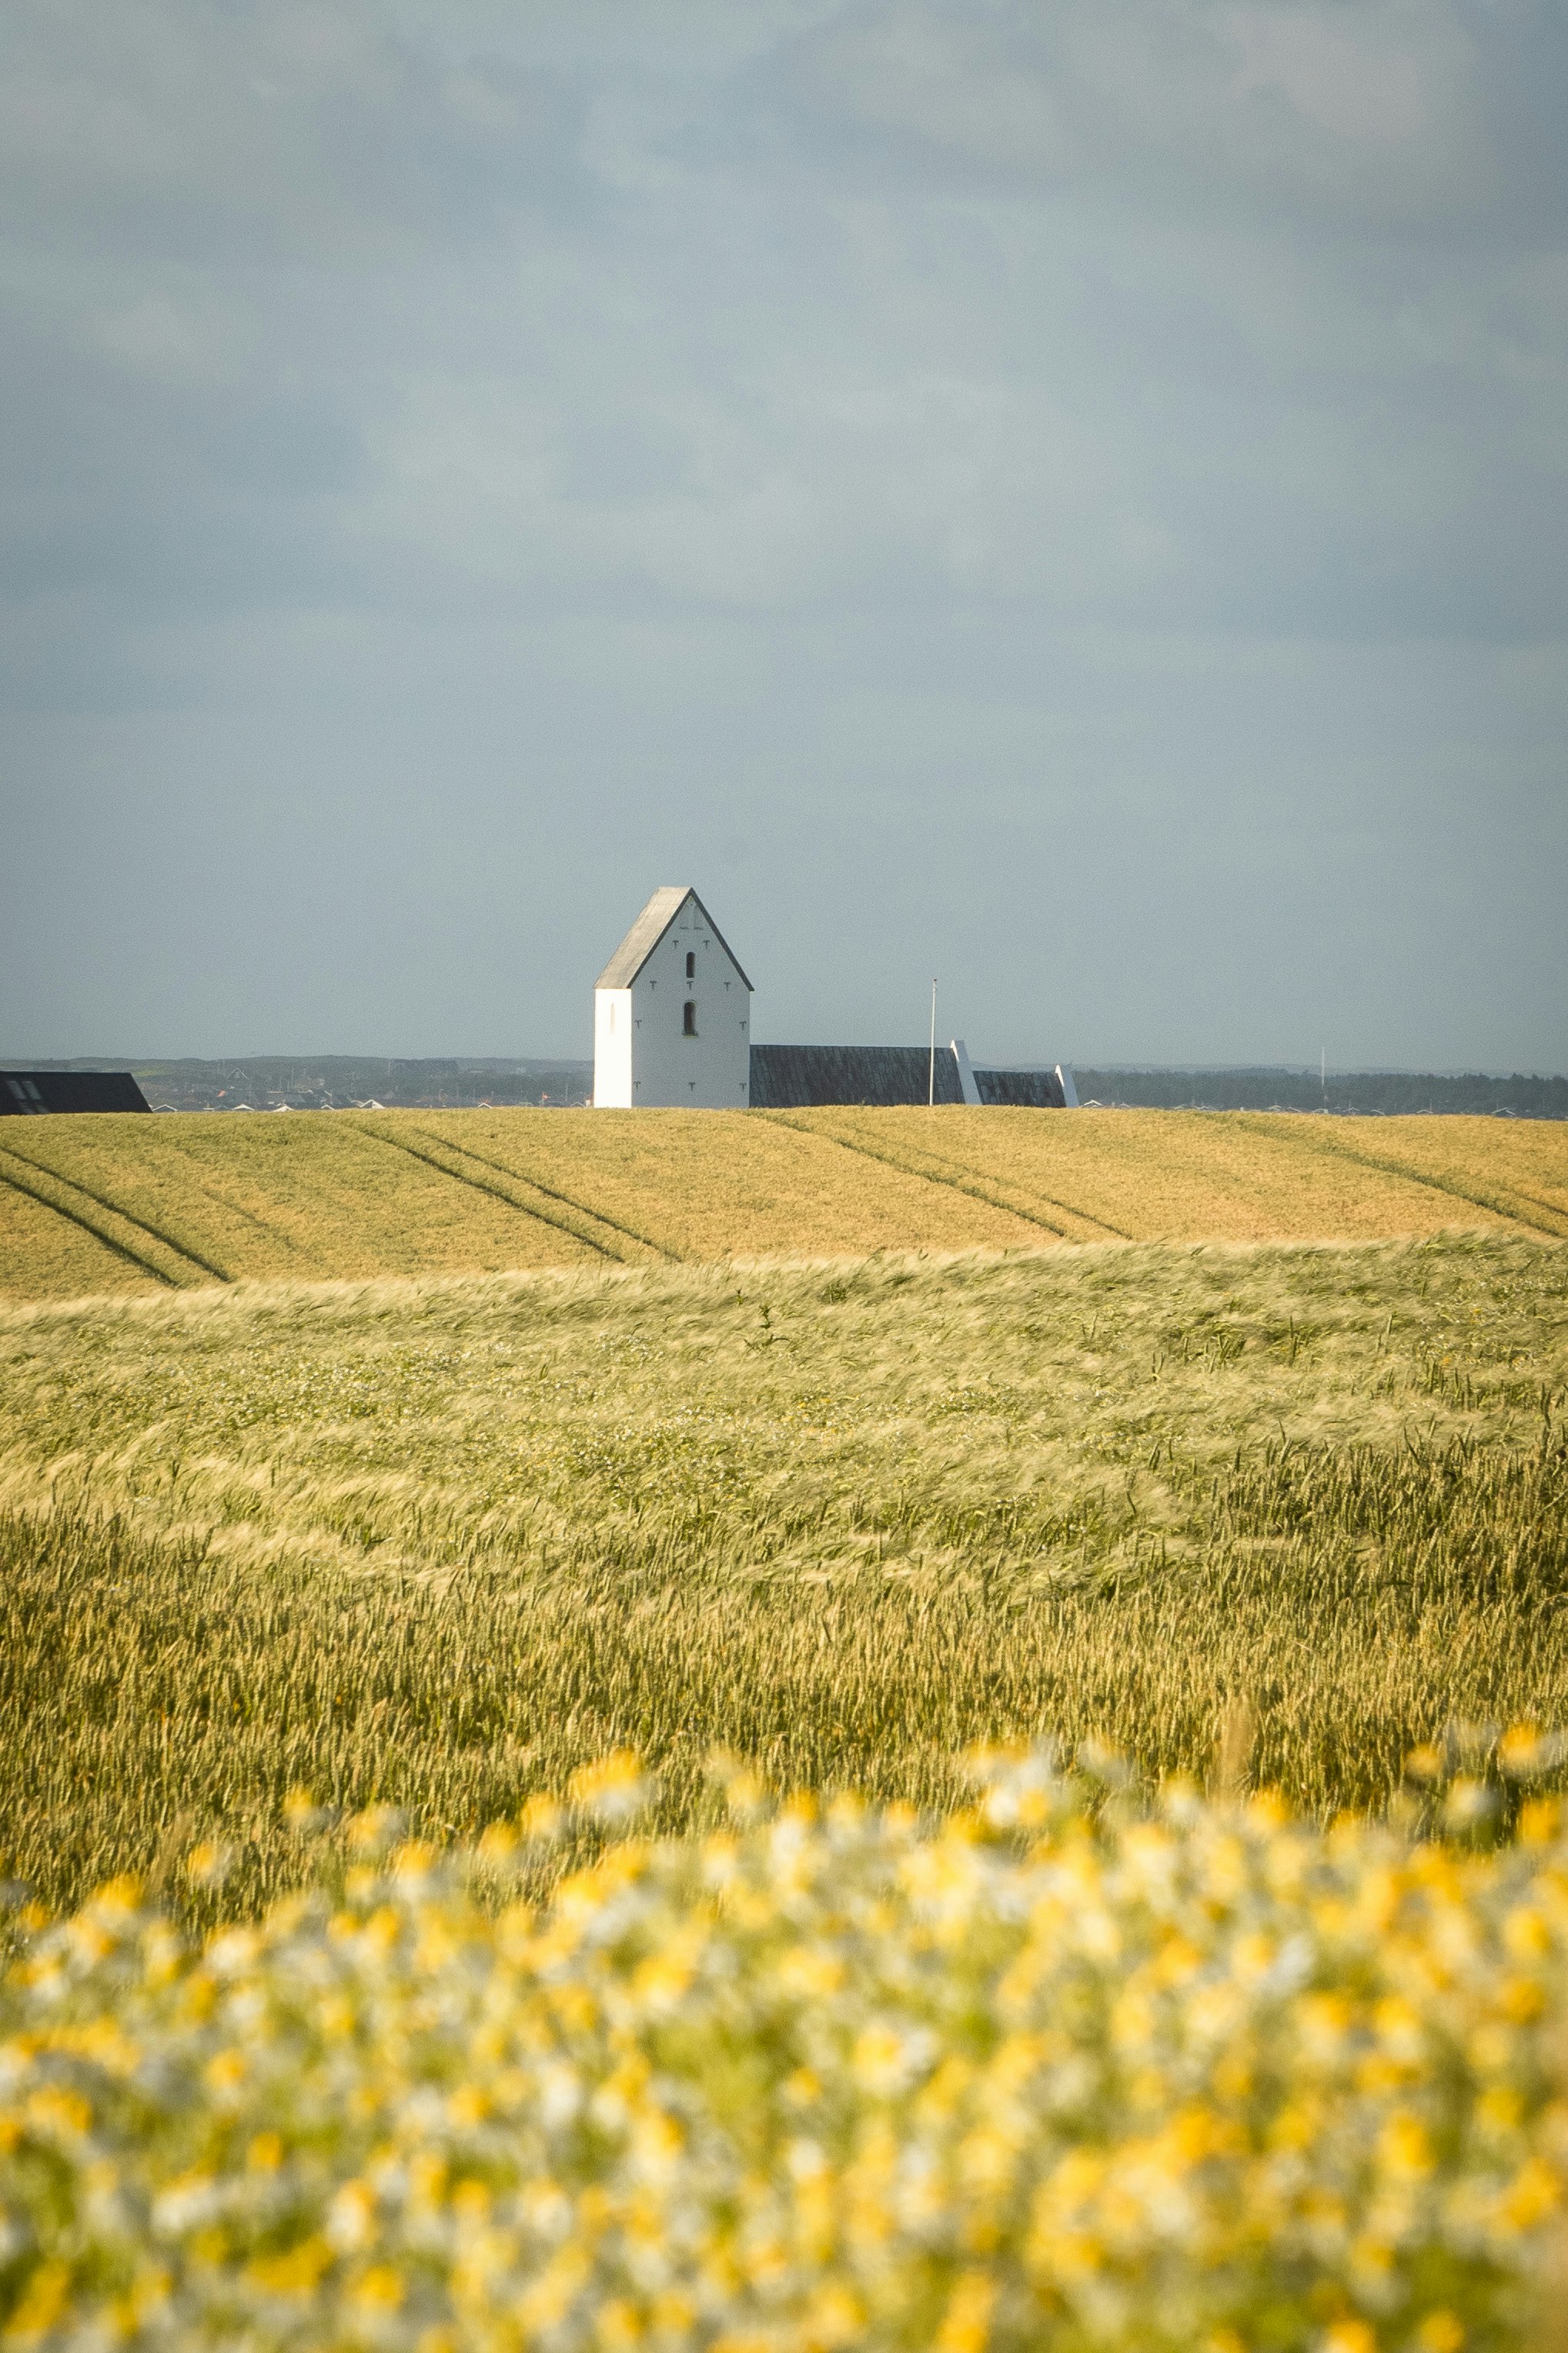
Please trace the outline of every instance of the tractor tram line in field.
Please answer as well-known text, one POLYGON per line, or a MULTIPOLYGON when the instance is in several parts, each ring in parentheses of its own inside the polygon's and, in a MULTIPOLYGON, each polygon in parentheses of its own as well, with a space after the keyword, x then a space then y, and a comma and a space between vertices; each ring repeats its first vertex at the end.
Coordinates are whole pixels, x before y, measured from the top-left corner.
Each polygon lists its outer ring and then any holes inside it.
MULTIPOLYGON (((1563 1221, 1564 1228, 1568 1228, 1568 1208, 1542 1198, 1521 1187, 1511 1187, 1516 1198, 1528 1202, 1531 1206, 1563 1221)), ((1558 1239, 1568 1239, 1568 1231, 1557 1235, 1558 1239)), ((1537 1227, 1534 1230, 1545 1232, 1553 1229, 1537 1227)))
POLYGON ((232 1186, 226 1188, 211 1182, 212 1172, 197 1155, 189 1151, 179 1130, 171 1124, 162 1128, 162 1138, 179 1159, 187 1183, 226 1218, 236 1219, 269 1241, 298 1253, 302 1249, 296 1237, 274 1218, 260 1215, 237 1197, 232 1186))
POLYGON ((83 1213, 50 1198, 46 1192, 0 1167, 0 1184, 47 1211, 165 1288, 178 1289, 182 1287, 174 1277, 105 1230, 83 1213))
POLYGON ((1035 1226, 1064 1242, 1071 1239, 1065 1229, 1034 1212, 1023 1209, 978 1185, 957 1176, 943 1176, 823 1124, 800 1123, 779 1112, 762 1112, 755 1115, 795 1133, 822 1139, 847 1152, 857 1154, 924 1183, 947 1187, 1035 1226))
MULTIPOLYGON (((19 1162, 36 1176, 47 1178, 68 1193, 78 1194, 100 1210, 122 1221, 211 1280, 227 1284, 235 1277, 118 1201, 92 1189, 79 1180, 5 1145, 0 1145, 0 1152, 8 1159, 19 1162)), ((47 1196, 34 1195, 101 1240, 109 1241, 110 1238, 99 1232, 87 1217, 59 1204, 47 1201, 47 1196)), ((145 1265, 133 1250, 121 1249, 121 1253, 145 1265)))
MULTIPOLYGON (((1087 1238, 1056 1227, 1034 1210, 1005 1198, 999 1191, 995 1195, 977 1190, 976 1195, 1010 1212, 1047 1226, 1070 1242, 1101 1237, 1128 1242, 1138 1239, 1128 1230, 1100 1216, 1037 1188, 1033 1198, 1099 1232, 1087 1238)), ((939 1165, 960 1172, 957 1178, 937 1176, 932 1181, 955 1182, 964 1178, 963 1190, 992 1184, 1001 1185, 1007 1180, 989 1176, 988 1172, 922 1146, 915 1147, 923 1156, 939 1165)), ((930 1173, 911 1167, 911 1173, 930 1173)))
POLYGON ((525 1185, 570 1210, 647 1250, 669 1263, 680 1263, 680 1253, 584 1202, 548 1185, 536 1176, 491 1159, 468 1146, 424 1129, 416 1131, 456 1155, 472 1160, 515 1183, 525 1185))
POLYGON ((1527 1194, 1520 1187, 1508 1187, 1515 1200, 1527 1199, 1560 1221, 1552 1226, 1524 1215, 1496 1195, 1470 1189, 1444 1176, 1423 1170, 1409 1164, 1361 1152, 1338 1138, 1314 1132, 1304 1137, 1309 1149, 1419 1187, 1477 1208, 1530 1231, 1555 1240, 1568 1239, 1568 1214, 1527 1194))
MULTIPOLYGON (((363 1120, 354 1121, 360 1132, 419 1162, 458 1184, 467 1186, 544 1225, 564 1234, 598 1255, 616 1263, 626 1263, 621 1254, 607 1244, 542 1208, 517 1199, 514 1194, 489 1181, 452 1167, 433 1154, 398 1137, 391 1136, 363 1120)), ((426 1136, 428 1142, 438 1144, 441 1149, 456 1156, 458 1149, 437 1138, 426 1136)), ((513 1185, 528 1181, 511 1176, 513 1185)))

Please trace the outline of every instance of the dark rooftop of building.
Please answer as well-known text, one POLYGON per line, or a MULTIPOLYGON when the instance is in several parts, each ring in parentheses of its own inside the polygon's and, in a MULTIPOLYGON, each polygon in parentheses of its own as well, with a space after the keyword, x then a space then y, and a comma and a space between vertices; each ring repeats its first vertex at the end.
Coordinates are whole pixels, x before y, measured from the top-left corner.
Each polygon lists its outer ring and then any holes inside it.
POLYGON ((0 1071, 0 1115, 38 1115, 51 1113, 149 1112, 151 1108, 134 1077, 130 1072, 67 1071, 0 1071))
MULTIPOLYGON (((853 1047, 753 1044, 751 1050, 751 1105, 756 1109, 841 1105, 902 1105, 928 1103, 956 1104, 963 1100, 957 1058, 950 1043, 937 1046, 933 1061, 930 1047, 853 1047)), ((1039 1071, 1003 1071, 976 1067, 973 1076, 981 1102, 1059 1108, 1063 1103, 1063 1088, 1054 1073, 1039 1071)))

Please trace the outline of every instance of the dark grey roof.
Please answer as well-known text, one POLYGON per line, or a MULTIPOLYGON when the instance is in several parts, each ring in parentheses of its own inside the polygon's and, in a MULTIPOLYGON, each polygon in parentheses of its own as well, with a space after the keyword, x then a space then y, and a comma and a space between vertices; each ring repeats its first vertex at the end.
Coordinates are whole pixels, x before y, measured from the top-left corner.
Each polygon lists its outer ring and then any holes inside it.
POLYGON ((1008 1105, 1044 1108, 1064 1108, 1066 1100, 1061 1079, 1055 1071, 984 1068, 976 1066, 973 1073, 982 1104, 1008 1105))
MULTIPOLYGON (((840 1105, 904 1105, 927 1103, 933 1076, 937 1104, 960 1104, 963 1095, 956 1055, 949 1043, 936 1046, 933 1073, 929 1047, 845 1047, 752 1044, 750 1056, 750 1103, 755 1109, 840 1105)), ((1011 1071, 974 1066, 974 1077, 981 1102, 1060 1109, 1064 1100, 1060 1081, 1047 1071, 1011 1071)))
POLYGON ((0 1071, 0 1115, 110 1112, 149 1113, 150 1107, 134 1077, 128 1072, 67 1071, 0 1071))
POLYGON ((675 921, 679 910, 689 898, 693 901, 750 992, 753 987, 697 893, 689 886, 664 886, 654 892, 596 981, 595 989, 621 989, 630 987, 653 952, 675 921))
POLYGON ((933 1074, 929 1047, 841 1047, 752 1044, 750 1060, 750 1104, 758 1109, 811 1106, 926 1104, 933 1075, 936 1103, 955 1104, 963 1100, 957 1060, 950 1045, 937 1046, 933 1074))

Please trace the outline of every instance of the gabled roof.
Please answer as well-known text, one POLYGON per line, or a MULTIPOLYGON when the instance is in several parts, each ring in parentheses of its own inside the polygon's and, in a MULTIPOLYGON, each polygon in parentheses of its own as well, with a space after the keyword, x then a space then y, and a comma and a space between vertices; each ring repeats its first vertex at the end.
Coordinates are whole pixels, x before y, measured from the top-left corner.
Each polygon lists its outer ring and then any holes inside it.
POLYGON ((951 1045, 938 1045, 932 1058, 929 1047, 850 1047, 753 1044, 751 1049, 749 1101, 753 1109, 839 1105, 924 1105, 932 1096, 938 1104, 961 1103, 963 1099, 957 1058, 951 1045))
POLYGON ((0 1115, 113 1112, 149 1113, 151 1108, 133 1075, 128 1072, 56 1071, 0 1071, 0 1115))
POLYGON ((689 899, 694 902, 708 927, 725 952, 749 991, 755 990, 695 891, 689 886, 668 886, 656 890, 595 982, 595 989, 622 989, 630 987, 689 899))

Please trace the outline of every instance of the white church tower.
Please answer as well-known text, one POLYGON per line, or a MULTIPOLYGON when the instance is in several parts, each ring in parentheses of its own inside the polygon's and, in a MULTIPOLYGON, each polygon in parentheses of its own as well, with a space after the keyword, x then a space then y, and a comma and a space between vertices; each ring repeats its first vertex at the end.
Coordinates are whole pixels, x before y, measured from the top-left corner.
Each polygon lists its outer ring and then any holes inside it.
POLYGON ((693 890, 673 885, 656 891, 598 978, 595 987, 595 1107, 745 1108, 750 1102, 750 982, 693 890))

